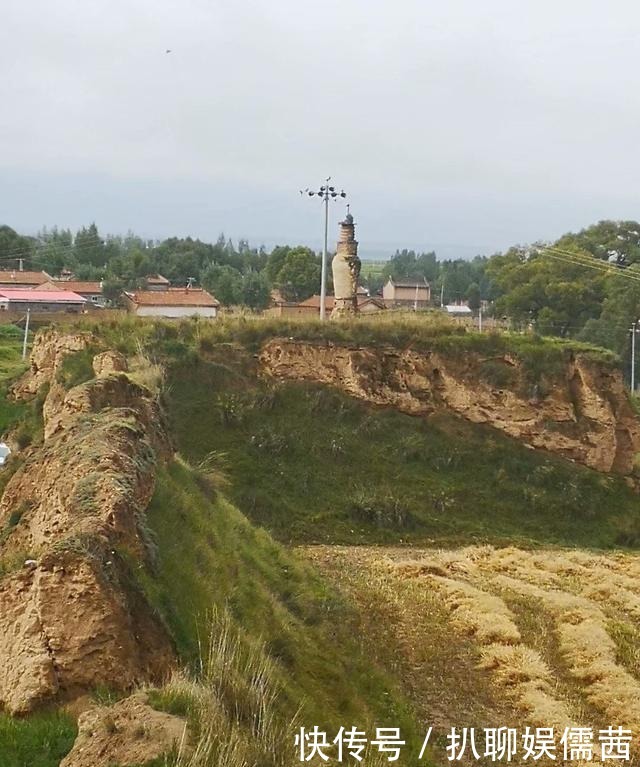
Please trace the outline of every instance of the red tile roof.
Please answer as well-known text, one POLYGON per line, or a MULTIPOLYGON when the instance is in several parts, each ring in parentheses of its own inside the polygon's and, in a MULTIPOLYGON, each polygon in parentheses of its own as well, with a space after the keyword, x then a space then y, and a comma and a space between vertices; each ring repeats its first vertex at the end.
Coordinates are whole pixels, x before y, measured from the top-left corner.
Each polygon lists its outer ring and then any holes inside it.
MULTIPOLYGON (((307 307, 320 309, 320 305, 321 299, 319 295, 314 295, 309 298, 299 303, 298 305, 303 307, 307 307)), ((335 300, 334 296, 325 296, 325 310, 329 309, 333 309, 334 304, 335 300)))
POLYGON ((76 293, 69 291, 43 290, 11 288, 0 289, 0 299, 7 299, 20 302, 41 302, 54 303, 59 302, 86 304, 86 299, 76 293))
POLYGON ((57 290, 73 291, 74 292, 81 293, 102 294, 102 287, 100 281, 85 281, 63 280, 53 280, 52 283, 57 290))
POLYGON ((37 286, 52 278, 45 271, 29 271, 7 270, 0 270, 0 283, 14 283, 19 285, 30 284, 37 286))
POLYGON ((126 292, 125 295, 134 303, 139 306, 171 306, 204 307, 217 307, 220 305, 218 301, 206 291, 202 289, 193 288, 189 289, 183 288, 176 288, 163 291, 144 291, 126 292))

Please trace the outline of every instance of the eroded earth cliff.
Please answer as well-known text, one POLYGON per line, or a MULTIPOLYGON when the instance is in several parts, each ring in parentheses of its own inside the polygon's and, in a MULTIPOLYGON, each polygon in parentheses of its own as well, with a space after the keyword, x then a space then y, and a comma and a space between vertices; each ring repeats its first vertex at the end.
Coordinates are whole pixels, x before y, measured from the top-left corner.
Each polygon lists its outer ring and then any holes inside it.
POLYGON ((167 675, 174 659, 170 640, 136 586, 128 562, 149 558, 152 547, 145 533, 144 512, 153 492, 156 463, 171 452, 162 414, 152 394, 127 376, 125 360, 114 354, 99 354, 94 360, 95 378, 66 391, 55 377, 65 355, 87 348, 91 340, 84 334, 62 336, 50 331, 37 335, 29 370, 12 391, 17 398, 33 396, 44 385, 50 386, 44 406, 44 443, 29 450, 24 462, 8 482, 0 503, 0 557, 6 574, 0 582, 0 703, 13 713, 24 713, 51 699, 69 699, 102 685, 123 689, 167 675))
POLYGON ((568 358, 560 375, 555 377, 551 386, 532 384, 521 359, 511 355, 487 358, 475 353, 453 356, 436 352, 347 346, 277 339, 265 343, 259 357, 262 374, 279 379, 306 380, 335 386, 355 397, 377 405, 393 407, 410 415, 426 416, 442 410, 452 411, 475 423, 486 423, 532 447, 546 449, 600 471, 626 475, 632 472, 635 454, 640 447, 640 427, 627 397, 620 371, 577 353, 568 358), (508 380, 509 386, 492 384, 489 378, 508 380))

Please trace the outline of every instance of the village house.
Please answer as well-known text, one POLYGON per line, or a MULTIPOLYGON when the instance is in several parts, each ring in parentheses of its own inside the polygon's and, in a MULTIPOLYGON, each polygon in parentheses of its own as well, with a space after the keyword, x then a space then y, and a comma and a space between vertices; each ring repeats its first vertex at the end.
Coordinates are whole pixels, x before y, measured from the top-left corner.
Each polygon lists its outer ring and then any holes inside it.
MULTIPOLYGON (((267 311, 268 315, 281 317, 286 316, 319 316, 320 312, 320 296, 316 294, 303 301, 297 303, 293 302, 280 301, 267 311)), ((374 313, 385 309, 386 307, 383 301, 379 298, 369 296, 364 290, 357 293, 357 302, 358 312, 367 313, 374 313)), ((331 295, 325 296, 325 314, 328 316, 333 310, 335 303, 335 298, 331 295)))
POLYGON ((29 310, 33 312, 71 312, 78 313, 85 309, 87 302, 85 298, 71 291, 41 290, 30 288, 25 289, 17 288, 0 289, 0 311, 25 312, 29 310))
POLYGON ((50 275, 44 271, 0 270, 0 289, 11 288, 32 289, 52 279, 50 275))
POLYGON ((169 288, 165 290, 145 290, 123 293, 124 301, 128 311, 138 316, 177 318, 194 316, 212 318, 217 316, 220 304, 211 294, 200 288, 190 288, 169 288))
POLYGON ((395 280, 391 276, 383 287, 382 293, 385 304, 388 308, 400 308, 423 309, 428 307, 431 302, 431 290, 430 285, 427 280, 423 278, 418 280, 399 279, 395 280))
POLYGON ((106 306, 106 300, 103 294, 103 285, 102 281, 86 281, 53 279, 42 284, 37 287, 38 290, 61 291, 70 291, 79 295, 86 299, 88 305, 102 308, 106 306))
POLYGON ((145 277, 145 281, 146 289, 150 291, 164 291, 169 289, 171 285, 170 281, 167 278, 160 274, 150 274, 145 277))

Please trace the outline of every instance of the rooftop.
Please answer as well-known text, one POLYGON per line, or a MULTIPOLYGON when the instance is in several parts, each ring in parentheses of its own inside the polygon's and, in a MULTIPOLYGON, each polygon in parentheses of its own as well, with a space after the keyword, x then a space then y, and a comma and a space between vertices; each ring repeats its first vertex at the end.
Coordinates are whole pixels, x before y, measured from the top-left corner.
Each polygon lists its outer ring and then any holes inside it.
POLYGON ((0 299, 6 299, 19 302, 76 303, 82 304, 86 303, 86 299, 79 295, 71 291, 53 290, 21 289, 15 288, 0 289, 0 299))
POLYGON ((445 305, 445 309, 448 313, 453 314, 466 314, 464 315, 472 314, 472 311, 468 305, 452 304, 454 305, 445 305))
POLYGON ((397 287, 408 288, 424 288, 430 286, 425 277, 417 280, 401 279, 395 279, 390 276, 389 280, 393 285, 397 287))
POLYGON ((7 270, 0 270, 0 283, 33 284, 31 285, 37 286, 51 279, 50 275, 43 271, 29 271, 7 270))
POLYGON ((161 274, 150 274, 145 277, 146 283, 152 285, 170 285, 170 281, 161 274))
POLYGON ((102 293, 102 284, 98 281, 85 281, 63 280, 53 280, 51 284, 53 285, 55 289, 68 291, 72 291, 80 293, 93 293, 98 294, 102 293))
MULTIPOLYGON (((365 294, 357 293, 357 304, 360 306, 366 303, 374 303, 380 306, 384 306, 383 300, 376 297, 371 297, 365 294)), ((320 306, 320 295, 314 295, 296 305, 303 307, 315 308, 319 310, 320 306)), ((335 298, 332 294, 325 297, 325 310, 332 310, 335 303, 335 298)))
POLYGON ((203 289, 197 288, 174 288, 164 291, 145 291, 125 292, 125 294, 134 304, 141 306, 167 306, 218 307, 220 304, 213 296, 203 289))
MULTIPOLYGON (((301 302, 299 302, 298 306, 308 307, 320 309, 320 295, 314 295, 301 302)), ((325 296, 325 310, 329 309, 333 309, 335 301, 335 297, 331 295, 332 296, 325 296)))

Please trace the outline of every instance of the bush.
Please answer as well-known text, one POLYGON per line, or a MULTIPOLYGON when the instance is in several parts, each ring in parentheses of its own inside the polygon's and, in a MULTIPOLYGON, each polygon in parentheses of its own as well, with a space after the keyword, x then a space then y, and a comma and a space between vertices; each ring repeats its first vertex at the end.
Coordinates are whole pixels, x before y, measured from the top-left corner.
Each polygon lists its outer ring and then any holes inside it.
POLYGON ((63 360, 56 373, 56 381, 66 389, 70 389, 82 383, 84 383, 94 378, 93 364, 93 358, 99 350, 94 346, 90 346, 82 350, 68 355, 63 360))
POLYGON ((417 521, 413 514, 403 505, 400 499, 390 493, 383 495, 377 495, 365 490, 357 490, 350 499, 348 509, 350 518, 377 527, 398 530, 412 529, 416 527, 417 521))

